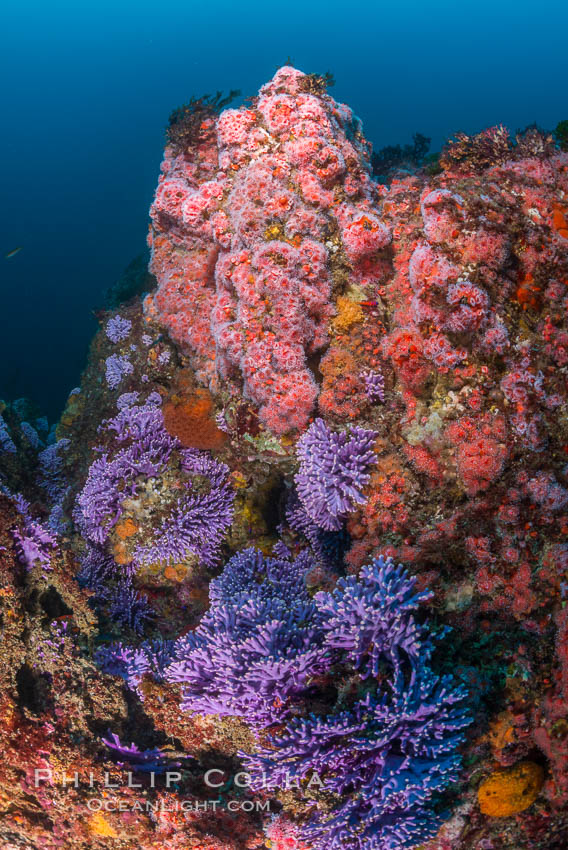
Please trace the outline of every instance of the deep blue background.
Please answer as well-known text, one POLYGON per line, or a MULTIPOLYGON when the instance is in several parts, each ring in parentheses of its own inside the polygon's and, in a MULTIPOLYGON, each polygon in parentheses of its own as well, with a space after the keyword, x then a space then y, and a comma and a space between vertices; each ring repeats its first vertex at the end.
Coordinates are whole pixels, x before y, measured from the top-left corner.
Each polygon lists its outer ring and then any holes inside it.
POLYGON ((248 2, 173 0, 22 0, 4 3, 0 42, 1 102, 0 313, 0 397, 31 396, 55 419, 70 389, 78 383, 88 342, 96 326, 91 311, 101 304, 102 293, 144 245, 148 210, 157 176, 169 111, 194 95, 235 88, 252 95, 290 55, 295 65, 308 72, 332 71, 337 81, 332 96, 348 103, 363 120, 367 137, 377 146, 408 141, 415 130, 432 137, 434 150, 455 130, 475 131, 499 122, 514 129, 535 121, 549 129, 568 116, 566 89, 567 7, 564 2, 535 3, 518 0, 463 2, 379 2, 375 0, 248 2), (24 250, 7 261, 3 255, 19 244, 24 250))

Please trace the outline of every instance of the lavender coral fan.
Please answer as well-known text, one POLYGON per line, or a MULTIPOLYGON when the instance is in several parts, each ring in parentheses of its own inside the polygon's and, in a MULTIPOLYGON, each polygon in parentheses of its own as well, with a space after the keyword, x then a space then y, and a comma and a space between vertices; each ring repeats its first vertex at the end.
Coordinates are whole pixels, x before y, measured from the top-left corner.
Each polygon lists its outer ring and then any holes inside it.
POLYGON ((410 683, 404 686, 399 676, 391 690, 377 696, 369 694, 349 710, 326 716, 292 720, 281 735, 269 739, 270 746, 245 760, 246 767, 259 782, 286 787, 293 781, 310 778, 314 774, 322 781, 326 790, 339 796, 342 802, 328 815, 316 814, 304 829, 302 835, 315 850, 392 850, 414 846, 434 836, 443 818, 429 807, 432 797, 457 779, 461 760, 457 750, 470 719, 463 707, 464 691, 452 686, 451 677, 436 677, 427 668, 417 669, 410 683))
POLYGON ((122 744, 118 735, 109 731, 107 737, 100 739, 118 760, 117 764, 122 767, 125 763, 135 768, 136 772, 148 772, 159 774, 182 764, 178 761, 174 761, 158 747, 146 750, 140 750, 133 742, 129 745, 122 744))
POLYGON ((376 460, 372 449, 377 432, 360 428, 352 428, 347 432, 333 433, 321 419, 317 419, 299 440, 297 454, 301 464, 295 479, 298 495, 309 517, 321 528, 328 530, 340 530, 342 519, 357 505, 365 502, 362 489, 369 479, 368 466, 376 460))
POLYGON ((106 335, 111 342, 118 343, 126 339, 131 331, 132 323, 130 320, 126 319, 119 315, 114 316, 107 322, 105 330, 106 335))
POLYGON ((377 401, 377 400, 384 404, 385 398, 385 394, 384 390, 385 386, 384 377, 381 372, 367 371, 362 376, 364 380, 366 393, 369 400, 373 403, 377 401))
POLYGON ((15 454, 17 451, 16 447, 13 441, 7 426, 2 416, 0 414, 0 452, 15 454))
POLYGON ((203 452, 193 449, 180 450, 182 472, 200 477, 208 481, 208 492, 195 492, 191 489, 179 499, 174 510, 156 531, 152 543, 147 546, 139 546, 135 551, 135 559, 138 563, 167 562, 184 560, 190 553, 196 555, 203 564, 210 567, 217 563, 219 547, 233 516, 233 497, 225 483, 229 468, 215 461, 203 452))
POLYGON ((129 688, 137 693, 142 700, 143 696, 140 686, 144 675, 149 674, 158 682, 164 681, 164 672, 174 657, 174 641, 157 639, 144 641, 137 647, 130 647, 118 642, 97 650, 94 658, 104 672, 123 678, 129 688))
POLYGON ((124 355, 114 354, 106 358, 105 362, 106 370, 106 378, 107 384, 111 389, 115 389, 121 382, 124 377, 133 372, 133 366, 130 360, 124 355))
POLYGON ((454 686, 452 676, 435 676, 429 665, 433 647, 426 628, 417 624, 413 614, 419 603, 431 594, 415 592, 415 581, 389 559, 380 559, 362 570, 361 581, 352 577, 340 582, 332 594, 321 593, 316 596, 317 613, 324 625, 324 644, 329 648, 328 663, 349 661, 363 678, 375 678, 375 688, 351 707, 322 717, 313 714, 290 721, 281 734, 268 738, 268 744, 253 755, 244 754, 246 769, 252 773, 254 784, 288 787, 290 783, 317 775, 326 790, 339 796, 342 802, 329 814, 316 813, 301 833, 315 850, 334 850, 341 847, 350 850, 393 850, 416 845, 435 835, 442 818, 429 807, 433 795, 457 780, 461 759, 457 749, 470 718, 464 706, 465 690, 454 686))
POLYGON ((304 553, 294 561, 283 558, 265 558, 261 552, 251 548, 235 556, 229 561, 220 577, 210 584, 210 607, 197 629, 178 639, 175 648, 176 659, 166 670, 166 679, 182 684, 182 709, 193 712, 246 717, 255 724, 267 725, 286 715, 291 700, 304 690, 309 677, 326 666, 320 621, 315 605, 307 593, 304 576, 312 561, 304 553))
POLYGON ((104 544, 129 503, 133 511, 143 512, 144 520, 143 535, 132 536, 132 559, 137 565, 161 561, 180 561, 192 556, 207 566, 215 565, 223 537, 232 520, 233 494, 227 483, 228 468, 196 449, 183 449, 178 440, 166 432, 157 394, 153 394, 143 405, 123 406, 117 416, 102 425, 117 449, 114 453, 100 449, 101 455, 90 467, 86 483, 77 499, 74 517, 83 535, 94 544, 104 544), (161 482, 171 468, 175 471, 178 496, 174 500, 161 482), (152 531, 151 522, 154 516, 160 517, 158 527, 152 531))
POLYGON ((15 498, 15 505, 23 520, 23 530, 16 527, 11 530, 19 560, 29 571, 38 564, 45 570, 51 568, 51 556, 57 547, 57 538, 39 522, 33 519, 30 512, 30 504, 19 494, 15 498))
POLYGON ((401 671, 404 661, 409 659, 414 663, 423 662, 430 656, 432 648, 426 629, 418 624, 413 615, 420 603, 431 598, 433 594, 427 591, 417 592, 415 586, 416 580, 408 576, 400 564, 397 568, 390 559, 385 560, 382 556, 363 568, 358 578, 352 576, 339 580, 333 593, 319 593, 316 597, 317 608, 324 616, 327 647, 342 653, 364 678, 379 675, 381 662, 388 661, 397 675, 401 671))

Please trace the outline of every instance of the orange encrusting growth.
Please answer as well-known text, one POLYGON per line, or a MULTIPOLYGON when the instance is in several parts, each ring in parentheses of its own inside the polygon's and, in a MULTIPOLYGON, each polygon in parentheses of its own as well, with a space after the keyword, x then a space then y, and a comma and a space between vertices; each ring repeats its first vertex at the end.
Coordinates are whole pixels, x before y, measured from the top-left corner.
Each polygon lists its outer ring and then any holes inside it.
POLYGON ((494 817, 505 817, 520 813, 532 805, 539 793, 544 781, 544 772, 541 766, 533 762, 527 762, 520 763, 509 769, 495 771, 482 782, 478 790, 478 799, 480 807, 482 813, 494 817))
POLYGON ((202 449, 221 449, 226 441, 226 435, 217 427, 213 415, 213 402, 210 394, 207 390, 199 389, 190 397, 179 399, 175 396, 163 406, 164 422, 167 431, 178 439, 184 447, 202 449))
POLYGON ((517 299, 523 310, 532 309, 539 309, 541 305, 541 287, 535 282, 531 272, 526 272, 520 281, 516 293, 517 299))
POLYGON ((556 203, 553 206, 552 225, 559 235, 568 240, 568 208, 556 203))
POLYGON ((101 813, 97 812, 90 817, 88 823, 88 830, 93 835, 112 838, 119 838, 118 834, 101 813))
POLYGON ((124 540, 134 535, 139 530, 137 524, 129 517, 117 523, 115 527, 115 531, 120 540, 124 540))

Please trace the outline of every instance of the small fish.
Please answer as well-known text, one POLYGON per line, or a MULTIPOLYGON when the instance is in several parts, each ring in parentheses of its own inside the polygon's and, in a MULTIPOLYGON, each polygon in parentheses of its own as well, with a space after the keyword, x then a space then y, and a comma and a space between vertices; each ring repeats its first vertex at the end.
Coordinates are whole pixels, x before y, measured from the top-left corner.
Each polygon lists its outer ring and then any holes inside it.
POLYGON ((10 251, 5 254, 5 259, 9 259, 17 254, 22 250, 23 246, 19 246, 14 249, 10 251))

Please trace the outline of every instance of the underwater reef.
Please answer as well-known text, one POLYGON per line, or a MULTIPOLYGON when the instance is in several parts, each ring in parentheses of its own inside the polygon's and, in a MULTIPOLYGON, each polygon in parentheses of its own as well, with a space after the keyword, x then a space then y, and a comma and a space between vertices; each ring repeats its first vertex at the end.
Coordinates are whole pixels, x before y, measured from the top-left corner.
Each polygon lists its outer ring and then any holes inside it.
POLYGON ((193 100, 173 115, 150 217, 148 270, 139 258, 110 292, 79 388, 74 388, 55 427, 26 401, 0 402, 0 842, 3 849, 280 850, 562 850, 568 843, 568 162, 563 121, 553 137, 532 127, 513 137, 501 126, 450 140, 432 166, 424 137, 374 158, 358 117, 327 94, 326 79, 285 66, 246 105, 231 109, 220 95, 193 100), (392 171, 388 186, 375 179, 374 173, 392 171))

